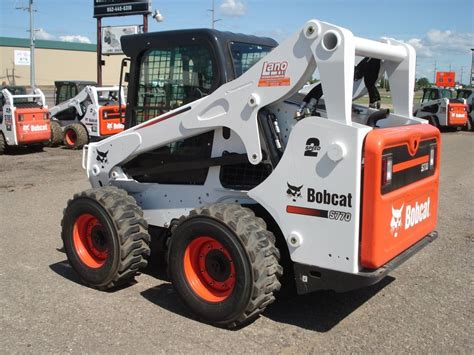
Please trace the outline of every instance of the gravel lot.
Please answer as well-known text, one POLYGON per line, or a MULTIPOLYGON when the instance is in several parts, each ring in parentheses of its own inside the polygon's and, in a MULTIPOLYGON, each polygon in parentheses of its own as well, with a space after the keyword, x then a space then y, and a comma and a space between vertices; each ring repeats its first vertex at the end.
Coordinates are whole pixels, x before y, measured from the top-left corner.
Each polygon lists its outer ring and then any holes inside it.
POLYGON ((190 314, 160 270, 151 270, 137 278, 138 284, 113 292, 101 292, 82 286, 60 251, 60 223, 66 202, 74 193, 90 187, 80 164, 81 152, 47 148, 44 152, 34 154, 19 150, 14 155, 0 156, 0 266, 0 353, 21 352, 84 352, 133 353, 170 352, 255 353, 360 352, 401 352, 474 353, 473 314, 473 267, 474 133, 443 133, 441 187, 438 229, 441 237, 374 287, 343 294, 324 292, 297 297, 274 304, 254 323, 238 331, 225 330, 199 322, 190 314))

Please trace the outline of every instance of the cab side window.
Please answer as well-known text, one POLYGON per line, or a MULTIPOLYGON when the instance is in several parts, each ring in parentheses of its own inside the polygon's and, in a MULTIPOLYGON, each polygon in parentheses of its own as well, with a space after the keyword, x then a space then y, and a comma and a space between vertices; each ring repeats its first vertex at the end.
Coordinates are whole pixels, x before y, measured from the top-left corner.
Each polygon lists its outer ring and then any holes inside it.
POLYGON ((211 49, 205 45, 192 44, 193 45, 154 49, 145 54, 141 64, 140 71, 137 106, 135 111, 136 125, 162 114, 210 94, 217 86, 217 79, 215 74, 211 49))
MULTIPOLYGON (((215 66, 210 47, 204 44, 191 44, 193 45, 154 49, 146 53, 141 61, 137 103, 134 109, 135 123, 139 124, 174 109, 210 94, 217 88, 218 83, 215 66)), ((199 135, 170 143, 166 145, 140 155, 124 165, 124 169, 137 181, 170 184, 201 185, 205 183, 209 171, 209 167, 197 167, 193 169, 187 169, 183 174, 183 169, 191 164, 211 158, 214 130, 199 135)))

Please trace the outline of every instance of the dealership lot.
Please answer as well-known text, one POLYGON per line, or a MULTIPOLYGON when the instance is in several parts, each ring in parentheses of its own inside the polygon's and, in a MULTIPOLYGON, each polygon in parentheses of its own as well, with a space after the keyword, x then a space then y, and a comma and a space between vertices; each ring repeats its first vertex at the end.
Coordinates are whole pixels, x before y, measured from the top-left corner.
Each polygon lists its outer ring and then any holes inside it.
POLYGON ((473 259, 474 133, 443 133, 441 178, 438 229, 440 237, 378 284, 369 288, 344 294, 322 292, 280 301, 273 305, 254 323, 242 329, 231 331, 198 322, 181 302, 162 269, 155 267, 138 277, 135 285, 112 292, 101 292, 82 286, 60 250, 60 221, 66 202, 73 194, 90 187, 81 166, 81 152, 47 147, 43 153, 28 153, 22 149, 0 157, 0 234, 2 241, 0 248, 0 352, 218 352, 239 352, 292 353, 330 351, 381 352, 473 352, 473 259))

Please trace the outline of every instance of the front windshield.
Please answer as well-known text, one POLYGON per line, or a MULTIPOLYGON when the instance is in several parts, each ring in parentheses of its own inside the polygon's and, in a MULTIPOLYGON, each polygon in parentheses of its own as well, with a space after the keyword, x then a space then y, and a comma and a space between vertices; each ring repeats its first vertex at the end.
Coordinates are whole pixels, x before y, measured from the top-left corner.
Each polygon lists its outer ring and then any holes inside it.
POLYGON ((274 48, 272 47, 246 43, 232 42, 230 44, 230 48, 234 66, 235 78, 239 77, 249 69, 274 48))

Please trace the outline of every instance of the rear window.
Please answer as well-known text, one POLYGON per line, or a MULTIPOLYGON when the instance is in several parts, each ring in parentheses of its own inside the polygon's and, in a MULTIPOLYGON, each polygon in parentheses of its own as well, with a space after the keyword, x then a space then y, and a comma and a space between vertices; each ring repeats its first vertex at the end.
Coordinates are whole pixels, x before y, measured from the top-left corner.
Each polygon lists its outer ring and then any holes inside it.
POLYGON ((231 42, 230 45, 231 55, 233 60, 234 72, 236 78, 240 76, 244 73, 261 59, 273 49, 273 47, 246 43, 235 42, 231 42))

